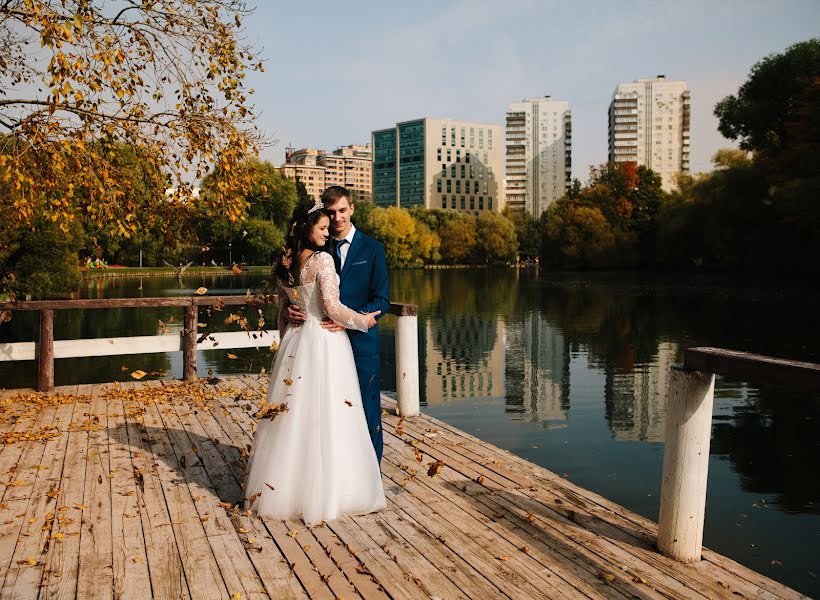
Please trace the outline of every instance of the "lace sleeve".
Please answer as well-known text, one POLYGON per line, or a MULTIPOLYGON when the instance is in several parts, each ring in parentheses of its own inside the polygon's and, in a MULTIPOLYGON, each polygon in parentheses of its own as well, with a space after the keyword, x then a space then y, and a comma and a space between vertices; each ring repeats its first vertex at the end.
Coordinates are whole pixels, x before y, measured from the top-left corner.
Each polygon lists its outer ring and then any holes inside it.
POLYGON ((339 286, 333 260, 329 254, 323 252, 315 259, 316 273, 316 280, 319 286, 325 313, 336 323, 344 327, 364 332, 368 330, 367 318, 363 315, 352 310, 339 301, 339 286))

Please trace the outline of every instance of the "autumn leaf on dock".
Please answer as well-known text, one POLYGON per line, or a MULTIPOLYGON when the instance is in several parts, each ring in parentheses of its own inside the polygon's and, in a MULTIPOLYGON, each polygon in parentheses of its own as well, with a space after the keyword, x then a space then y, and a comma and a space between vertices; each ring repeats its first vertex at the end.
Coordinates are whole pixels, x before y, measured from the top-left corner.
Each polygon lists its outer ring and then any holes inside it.
POLYGON ((137 369, 139 370, 136 370, 131 373, 131 377, 138 380, 141 379, 147 375, 148 374, 144 371, 137 369))
POLYGON ((279 415, 288 411, 288 407, 287 403, 274 404, 270 404, 263 402, 259 411, 254 415, 256 419, 263 419, 267 418, 273 420, 279 415))
POLYGON ((440 473, 445 463, 441 460, 437 460, 429 464, 428 473, 427 471, 428 476, 432 477, 440 473))
POLYGON ((199 295, 203 295, 207 293, 208 289, 204 287, 200 287, 194 292, 199 295))

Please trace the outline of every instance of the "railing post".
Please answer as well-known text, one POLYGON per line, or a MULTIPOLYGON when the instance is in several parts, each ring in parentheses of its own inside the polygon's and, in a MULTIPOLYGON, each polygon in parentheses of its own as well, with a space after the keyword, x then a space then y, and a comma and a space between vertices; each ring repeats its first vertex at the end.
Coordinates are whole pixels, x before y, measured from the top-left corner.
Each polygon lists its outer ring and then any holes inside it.
POLYGON ((395 337, 396 363, 396 380, 397 402, 399 414, 403 416, 414 416, 419 414, 420 397, 419 392, 419 367, 418 342, 417 305, 401 305, 401 311, 397 313, 397 321, 395 337))
POLYGON ((52 390, 54 386, 54 361, 53 326, 54 310, 50 309, 41 309, 39 312, 39 341, 37 346, 38 368, 38 390, 43 392, 52 390))
POLYGON ((703 536, 715 377, 712 373, 686 370, 678 367, 672 367, 670 375, 666 431, 657 546, 661 553, 683 562, 700 561, 703 536))
POLYGON ((186 381, 193 381, 197 379, 197 345, 198 305, 185 306, 184 313, 184 327, 182 333, 183 367, 183 379, 186 381))

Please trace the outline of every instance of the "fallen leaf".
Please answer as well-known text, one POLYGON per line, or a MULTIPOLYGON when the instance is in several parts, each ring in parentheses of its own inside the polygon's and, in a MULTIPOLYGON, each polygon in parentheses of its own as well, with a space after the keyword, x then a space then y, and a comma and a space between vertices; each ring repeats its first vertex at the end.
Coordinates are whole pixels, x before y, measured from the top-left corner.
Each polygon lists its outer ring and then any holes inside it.
POLYGON ((233 360, 239 359, 238 358, 238 356, 234 354, 230 353, 227 353, 227 358, 233 360))
POLYGON ((290 386, 293 384, 293 380, 289 378, 284 378, 283 381, 286 384, 284 385, 290 386))
POLYGON ((429 464, 430 465, 427 472, 428 476, 432 477, 440 473, 445 463, 441 460, 437 460, 429 464))
POLYGON ((615 576, 613 574, 606 572, 599 572, 597 576, 598 578, 599 579, 605 582, 611 582, 615 580, 615 576))
POLYGON ((498 556, 497 559, 503 561, 507 561, 511 558, 507 555, 501 554, 503 555, 498 556))
POLYGON ((204 295, 206 292, 207 294, 208 289, 204 287, 200 287, 194 292, 199 295, 204 295))
POLYGON ((131 373, 131 377, 138 380, 146 376, 148 374, 144 371, 140 370, 136 370, 131 373))

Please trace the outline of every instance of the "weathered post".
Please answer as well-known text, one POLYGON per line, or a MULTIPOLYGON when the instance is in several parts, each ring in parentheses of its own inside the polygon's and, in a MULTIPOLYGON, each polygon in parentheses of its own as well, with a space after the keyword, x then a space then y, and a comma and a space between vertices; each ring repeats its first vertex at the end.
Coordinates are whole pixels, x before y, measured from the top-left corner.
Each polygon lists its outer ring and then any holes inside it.
POLYGON ((183 379, 186 381, 193 381, 197 379, 197 343, 198 305, 185 306, 184 313, 184 327, 182 333, 183 367, 183 379))
POLYGON ((701 553, 704 523, 715 375, 711 373, 672 367, 670 375, 669 394, 658 533, 658 549, 664 554, 682 562, 693 562, 701 559, 701 553))
POLYGON ((54 386, 54 363, 53 326, 54 310, 50 309, 41 309, 39 312, 39 342, 37 346, 38 368, 38 391, 51 391, 54 386))
POLYGON ((407 304, 393 304, 390 311, 397 316, 397 321, 395 338, 396 360, 396 380, 397 402, 399 414, 403 416, 414 416, 419 414, 420 397, 419 392, 419 367, 418 344, 417 305, 407 304))

